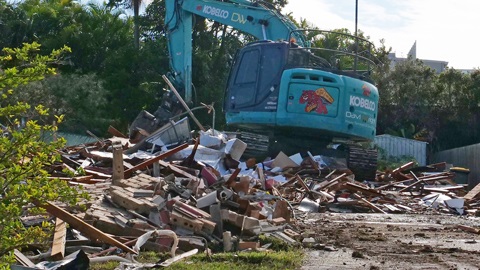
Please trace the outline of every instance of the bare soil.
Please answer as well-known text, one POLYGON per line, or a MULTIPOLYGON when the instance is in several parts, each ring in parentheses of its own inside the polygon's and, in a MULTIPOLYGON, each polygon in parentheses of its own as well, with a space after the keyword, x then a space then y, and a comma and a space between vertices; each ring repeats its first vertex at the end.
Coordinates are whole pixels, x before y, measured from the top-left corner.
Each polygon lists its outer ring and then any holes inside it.
POLYGON ((459 224, 476 227, 480 226, 480 218, 472 217, 423 213, 418 215, 370 214, 315 213, 307 215, 303 221, 301 226, 315 238, 316 244, 307 251, 306 261, 301 269, 305 270, 322 269, 480 269, 480 235, 464 231, 457 228, 459 224))

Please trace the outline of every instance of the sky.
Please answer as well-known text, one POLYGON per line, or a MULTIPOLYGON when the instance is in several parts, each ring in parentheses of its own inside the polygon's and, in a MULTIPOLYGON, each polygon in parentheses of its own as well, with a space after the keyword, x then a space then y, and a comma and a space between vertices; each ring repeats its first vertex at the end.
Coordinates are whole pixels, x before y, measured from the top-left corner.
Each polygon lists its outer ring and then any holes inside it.
MULTIPOLYGON (((480 11, 480 0, 358 0, 358 29, 363 31, 376 45, 380 44, 380 39, 384 39, 387 47, 391 47, 398 57, 406 57, 412 45, 416 42, 416 56, 420 59, 447 61, 449 67, 457 69, 471 69, 480 67, 480 11)), ((331 30, 341 28, 348 28, 353 34, 355 29, 355 10, 356 0, 289 0, 289 4, 283 9, 283 14, 291 13, 295 19, 306 19, 308 23, 314 25, 323 30, 331 30)))

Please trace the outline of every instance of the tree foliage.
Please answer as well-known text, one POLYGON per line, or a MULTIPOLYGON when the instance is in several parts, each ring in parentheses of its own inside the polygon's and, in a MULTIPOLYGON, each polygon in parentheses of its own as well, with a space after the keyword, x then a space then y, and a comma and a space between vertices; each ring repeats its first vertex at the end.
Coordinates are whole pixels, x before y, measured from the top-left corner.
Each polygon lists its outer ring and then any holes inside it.
MULTIPOLYGON (((46 76, 55 74, 55 69, 48 67, 50 63, 57 61, 62 53, 69 51, 68 47, 53 51, 48 55, 43 56, 36 53, 41 49, 38 43, 25 44, 20 48, 4 48, 0 57, 0 86, 1 96, 0 119, 2 126, 3 134, 0 138, 0 263, 10 261, 13 248, 20 248, 31 243, 45 241, 50 235, 47 230, 49 226, 46 222, 43 227, 27 227, 22 224, 20 217, 26 213, 40 213, 40 209, 30 204, 33 199, 40 202, 51 201, 60 201, 75 204, 79 197, 77 191, 69 187, 66 182, 49 178, 48 167, 60 159, 56 151, 66 143, 62 140, 47 142, 42 139, 43 132, 53 132, 57 130, 57 125, 43 122, 49 114, 49 109, 40 104, 33 107, 26 103, 19 101, 12 103, 10 98, 17 91, 19 86, 44 79, 46 76)), ((63 120, 63 116, 57 116, 55 122, 59 123, 63 120)))
POLYGON ((479 97, 478 92, 480 88, 476 81, 479 71, 475 71, 471 74, 464 74, 457 70, 448 68, 443 72, 438 74, 420 60, 409 59, 397 64, 393 69, 388 71, 377 81, 380 92, 380 98, 378 133, 386 133, 429 142, 434 151, 467 145, 478 142, 479 138, 478 129, 479 97))
MULTIPOLYGON (((164 0, 155 0, 150 3, 143 14, 139 14, 136 19, 117 7, 131 8, 140 1, 112 0, 110 4, 82 5, 70 0, 26 0, 14 4, 0 0, 0 47, 16 47, 25 42, 39 41, 42 45, 42 52, 48 52, 65 44, 72 48, 72 53, 61 62, 57 62, 61 75, 36 84, 34 93, 46 104, 59 104, 56 113, 65 113, 68 120, 59 128, 70 130, 90 129, 101 136, 110 123, 124 131, 141 109, 155 111, 160 102, 165 85, 160 76, 169 72, 169 59, 164 28, 165 5, 164 0), (139 40, 138 48, 134 46, 133 40, 139 40), (138 27, 138 34, 134 39, 135 27, 138 27)), ((468 75, 449 68, 441 74, 436 74, 418 61, 406 61, 391 69, 388 58, 389 50, 382 42, 371 51, 380 65, 372 75, 380 91, 380 102, 377 134, 388 133, 426 140, 437 149, 471 143, 480 142, 479 125, 480 76, 478 71, 468 75), (462 134, 458 140, 450 140, 451 135, 462 134)), ((216 128, 225 128, 221 112, 223 94, 231 60, 238 49, 254 39, 249 35, 199 16, 195 16, 193 38, 193 78, 195 107, 201 103, 214 104, 217 112, 216 128)), ((350 52, 357 51, 355 39, 346 39, 334 34, 328 34, 319 39, 312 39, 316 46, 350 52)), ((261 3, 281 11, 288 2, 284 0, 268 0, 261 3)), ((305 20, 295 21, 292 14, 287 14, 297 27, 308 29, 316 28, 305 20)), ((211 123, 211 116, 197 110, 196 115, 205 123, 211 123)), ((357 36, 369 40, 368 35, 360 30, 357 36)), ((341 65, 351 65, 352 59, 345 58, 341 65)), ((367 49, 362 42, 358 49, 364 53, 367 49)), ((340 32, 351 34, 348 29, 335 29, 340 32)), ((330 61, 333 56, 326 53, 323 57, 330 61)))

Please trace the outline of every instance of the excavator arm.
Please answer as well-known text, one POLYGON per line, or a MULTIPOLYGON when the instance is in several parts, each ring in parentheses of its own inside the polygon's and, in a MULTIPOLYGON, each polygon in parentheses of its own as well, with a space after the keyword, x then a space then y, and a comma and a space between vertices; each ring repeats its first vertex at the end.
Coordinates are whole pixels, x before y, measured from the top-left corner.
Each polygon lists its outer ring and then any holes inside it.
MULTIPOLYGON (((304 45, 303 35, 291 31, 300 30, 290 20, 275 9, 267 6, 260 1, 244 0, 165 0, 165 30, 170 60, 170 71, 167 76, 173 85, 180 93, 185 102, 189 103, 192 99, 192 43, 193 17, 197 15, 226 25, 249 34, 260 40, 285 41, 293 38, 298 45, 304 45)), ((169 121, 174 116, 179 114, 184 109, 177 98, 171 91, 167 91, 163 96, 161 104, 153 114, 143 111, 138 115, 131 125, 129 132, 131 138, 139 136, 138 130, 143 130, 147 132, 152 132, 169 121)))
MULTIPOLYGON (((182 93, 186 102, 190 102, 192 98, 192 30, 193 16, 198 15, 226 25, 249 34, 260 40, 287 41, 292 31, 298 28, 285 16, 280 13, 276 10, 268 7, 258 1, 240 0, 221 1, 203 0, 166 0, 166 8, 165 25, 170 59, 171 73, 169 76, 182 93)), ((294 36, 296 44, 303 45, 305 41, 301 35, 294 36)))

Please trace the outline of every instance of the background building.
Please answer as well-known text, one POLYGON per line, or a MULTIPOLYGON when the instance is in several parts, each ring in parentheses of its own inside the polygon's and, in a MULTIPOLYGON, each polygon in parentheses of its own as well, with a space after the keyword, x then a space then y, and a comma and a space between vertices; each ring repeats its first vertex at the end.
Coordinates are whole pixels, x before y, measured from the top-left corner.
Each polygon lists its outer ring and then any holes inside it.
MULTIPOLYGON (((416 54, 416 41, 415 41, 410 50, 406 58, 398 57, 397 58, 396 53, 390 53, 388 57, 390 58, 391 64, 390 64, 392 68, 398 63, 405 61, 411 58, 412 60, 417 59, 416 54)), ((448 61, 430 60, 424 59, 420 59, 424 64, 430 67, 436 71, 438 73, 439 73, 443 72, 448 65, 448 61)), ((463 69, 462 72, 464 72, 463 69)))

